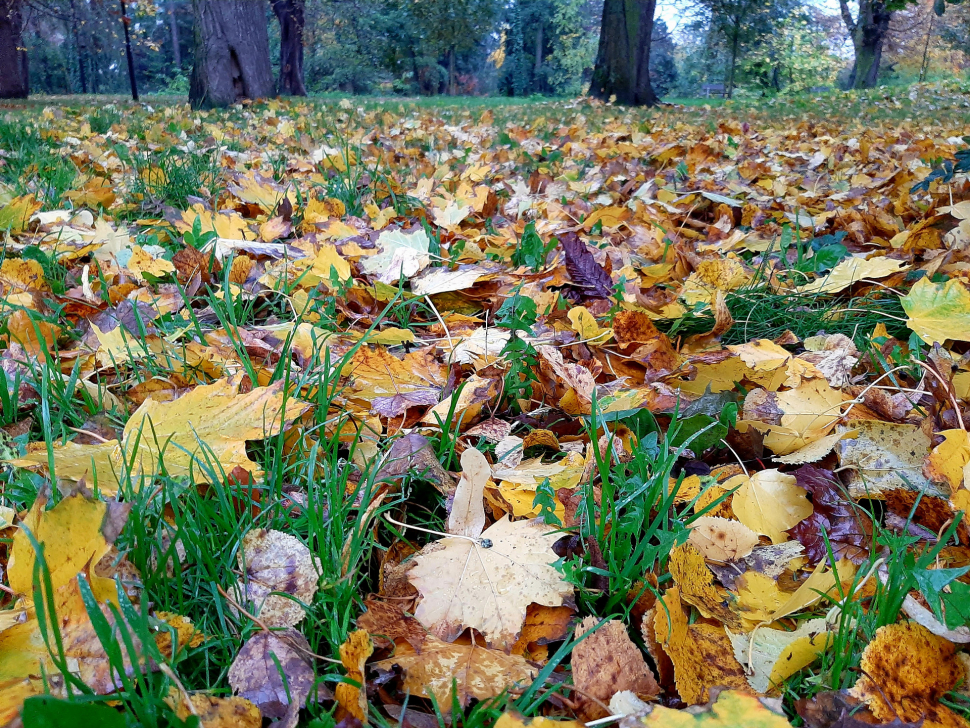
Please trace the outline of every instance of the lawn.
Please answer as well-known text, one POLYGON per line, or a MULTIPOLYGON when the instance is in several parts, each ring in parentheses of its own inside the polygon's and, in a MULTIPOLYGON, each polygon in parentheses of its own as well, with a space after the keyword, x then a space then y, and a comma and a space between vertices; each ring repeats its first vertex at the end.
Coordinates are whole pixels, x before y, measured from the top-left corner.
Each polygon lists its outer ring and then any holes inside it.
MULTIPOLYGON (((630 109, 577 100, 515 102, 350 97, 266 102, 198 113, 176 98, 43 98, 0 106, 0 287, 3 603, 0 613, 0 724, 62 719, 114 726, 245 725, 411 725, 522 726, 521 714, 584 722, 633 714, 650 726, 686 725, 677 710, 714 700, 739 725, 850 725, 842 710, 877 724, 963 726, 970 714, 966 685, 970 537, 961 517, 969 502, 970 183, 965 172, 944 175, 970 136, 970 86, 945 83, 864 92, 630 109)), ((729 725, 701 712, 697 725, 729 725)))

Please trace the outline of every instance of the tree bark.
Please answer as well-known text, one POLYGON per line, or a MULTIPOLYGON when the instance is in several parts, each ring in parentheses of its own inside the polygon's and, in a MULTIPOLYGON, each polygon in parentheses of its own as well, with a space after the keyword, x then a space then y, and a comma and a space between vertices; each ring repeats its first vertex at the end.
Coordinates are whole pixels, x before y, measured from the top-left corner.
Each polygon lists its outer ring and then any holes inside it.
POLYGON ((533 83, 534 88, 537 92, 542 93, 544 89, 544 85, 542 81, 543 44, 544 40, 543 35, 543 18, 537 19, 537 27, 535 39, 534 56, 533 83))
POLYGON ((272 6, 280 25, 280 70, 278 82, 278 92, 282 95, 307 96, 304 80, 303 65, 304 52, 303 35, 305 20, 305 0, 272 0, 272 6))
POLYGON ((125 0, 119 0, 120 4, 122 25, 123 23, 128 72, 132 99, 137 102, 139 98, 137 87, 135 69, 130 37, 129 26, 130 20, 127 14, 125 0))
POLYGON ((29 91, 29 80, 26 50, 23 46, 22 33, 22 25, 23 21, 20 0, 0 0, 0 98, 27 98, 29 91))
POLYGON ((275 86, 269 55, 268 31, 264 4, 259 0, 193 0, 196 24, 195 60, 190 87, 190 101, 195 108, 210 108, 227 106, 244 99, 256 99, 272 95, 275 86))
POLYGON ((846 0, 840 0, 842 17, 851 35, 855 52, 855 60, 850 77, 850 86, 855 89, 872 88, 877 84, 881 57, 893 10, 888 9, 886 0, 859 0, 859 10, 857 19, 853 19, 846 0))
POLYGON ((448 85, 448 95, 453 96, 457 93, 455 74, 456 74, 455 67, 455 58, 456 50, 453 45, 449 51, 448 85))
POLYGON ((731 54, 729 76, 727 90, 727 96, 729 99, 733 98, 733 92, 735 87, 736 73, 736 64, 740 41, 740 37, 741 29, 739 24, 734 27, 731 49, 731 54))
POLYGON ((180 72, 182 63, 178 27, 177 21, 175 0, 169 0, 168 7, 169 21, 172 45, 172 58, 174 67, 180 72))
POLYGON ((75 0, 70 1, 72 34, 77 57, 78 67, 78 74, 82 95, 87 93, 87 86, 85 66, 84 48, 81 42, 81 37, 79 29, 78 13, 75 0))
POLYGON ((593 96, 606 100, 614 97, 619 104, 655 106, 657 99, 650 82, 649 64, 652 30, 656 0, 605 0, 604 4, 599 45, 590 91, 593 96))

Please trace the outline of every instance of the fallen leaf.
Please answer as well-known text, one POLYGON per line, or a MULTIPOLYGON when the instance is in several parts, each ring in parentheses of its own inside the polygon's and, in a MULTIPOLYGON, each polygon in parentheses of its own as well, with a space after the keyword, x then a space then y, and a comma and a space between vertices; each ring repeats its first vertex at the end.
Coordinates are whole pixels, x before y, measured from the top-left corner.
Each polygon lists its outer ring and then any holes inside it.
POLYGON ((709 687, 719 686, 750 691, 743 668, 734 657, 731 642, 723 627, 704 623, 690 624, 681 604, 679 588, 673 587, 666 591, 661 601, 654 610, 654 623, 657 642, 673 662, 676 686, 682 700, 689 705, 703 704, 708 698, 709 687))
POLYGON ((394 657, 374 663, 373 667, 385 670, 398 666, 404 673, 403 688, 415 696, 426 697, 434 696, 441 711, 449 711, 455 698, 463 707, 473 698, 481 701, 497 696, 517 683, 529 683, 539 672, 521 657, 475 644, 446 643, 430 636, 422 645, 419 652, 401 652, 394 657))
POLYGON ((572 588, 553 565, 558 558, 551 546, 560 538, 557 533, 537 520, 512 522, 505 516, 483 532, 480 539, 448 537, 429 544, 415 558, 416 565, 408 572, 408 579, 422 595, 414 616, 440 639, 453 640, 465 629, 470 627, 483 634, 492 646, 507 650, 514 644, 523 626, 528 605, 534 603, 549 606, 560 606, 572 596, 572 588))
POLYGON ((790 728, 790 724, 780 712, 769 709, 765 704, 755 697, 733 690, 725 690, 718 693, 716 698, 712 701, 708 710, 691 714, 660 706, 655 707, 648 716, 637 721, 636 725, 642 725, 648 728, 736 728, 740 726, 747 728, 790 728))
POLYGON ((762 628, 749 635, 729 633, 734 649, 734 655, 740 664, 748 666, 750 672, 748 676, 749 683, 756 692, 763 694, 778 688, 790 677, 813 662, 829 645, 833 639, 824 619, 814 619, 803 622, 793 631, 762 628))
POLYGON ((725 562, 741 559, 748 555, 759 542, 758 534, 738 521, 717 517, 704 516, 693 520, 689 525, 690 529, 689 541, 701 552, 705 559, 725 562))
POLYGON ((277 724, 282 728, 295 728, 299 713, 314 684, 314 672, 307 656, 311 651, 304 636, 292 628, 277 632, 260 631, 246 641, 228 669, 228 680, 235 693, 250 701, 259 708, 263 716, 274 719, 283 719, 277 724))
POLYGON ((922 719, 924 728, 966 728, 966 720, 938 701, 957 684, 966 678, 965 669, 956 657, 954 644, 932 634, 923 627, 914 623, 902 622, 881 627, 864 650, 860 665, 861 675, 849 694, 866 702, 873 714, 882 721, 901 720, 914 722, 922 719))
MULTIPOLYGON (((611 619, 573 647, 571 659, 573 682, 581 690, 580 697, 582 705, 581 714, 587 721, 606 717, 605 711, 596 703, 585 697, 590 696, 607 704, 615 693, 625 690, 632 692, 642 699, 655 698, 661 690, 639 650, 630 639, 622 622, 611 619)), ((585 618, 576 628, 574 638, 578 640, 598 625, 599 620, 591 616, 585 618)))
POLYGON ((373 654, 374 647, 368 631, 358 630, 349 634, 347 641, 340 648, 341 661, 347 673, 346 677, 362 686, 358 687, 346 682, 339 683, 335 690, 335 697, 338 704, 337 718, 342 719, 348 714, 366 723, 368 718, 368 704, 366 692, 364 688, 365 680, 364 672, 366 660, 373 654))
POLYGON ((487 460, 481 452, 473 448, 468 448, 461 454, 462 475, 458 483, 447 525, 449 534, 478 538, 484 529, 486 521, 483 497, 485 487, 491 474, 491 468, 487 460))
POLYGON ((909 293, 901 298, 901 304, 907 316, 907 326, 928 344, 943 343, 948 340, 970 341, 970 292, 960 279, 952 279, 944 283, 932 283, 927 276, 914 283, 909 293))
POLYGON ((262 728, 262 716, 258 708, 251 702, 241 697, 218 697, 206 694, 196 693, 188 697, 191 704, 191 711, 184 700, 173 699, 176 715, 182 720, 187 720, 194 715, 198 716, 200 728, 262 728))
POLYGON ((766 535, 776 544, 789 540, 784 531, 793 527, 813 513, 812 505, 807 499, 805 489, 798 486, 795 477, 775 470, 765 470, 753 473, 749 479, 738 475, 724 484, 725 489, 737 488, 732 499, 732 509, 740 521, 754 532, 766 535))
MULTIPOLYGON (((54 508, 46 509, 47 497, 39 496, 22 522, 21 527, 13 536, 11 553, 7 572, 10 587, 17 593, 33 598, 36 553, 25 529, 44 547, 44 558, 53 588, 57 589, 68 584, 89 567, 93 567, 111 549, 102 529, 108 515, 109 505, 103 501, 87 498, 79 492, 62 499, 54 508)), ((113 580, 91 574, 90 579, 92 591, 98 601, 117 601, 117 590, 113 580)))
POLYGON ((246 574, 235 586, 235 592, 243 603, 253 603, 252 612, 269 627, 293 627, 306 616, 303 604, 310 605, 317 590, 322 568, 320 562, 299 539, 289 534, 274 530, 257 529, 247 533, 243 540, 243 548, 238 557, 239 566, 246 574))

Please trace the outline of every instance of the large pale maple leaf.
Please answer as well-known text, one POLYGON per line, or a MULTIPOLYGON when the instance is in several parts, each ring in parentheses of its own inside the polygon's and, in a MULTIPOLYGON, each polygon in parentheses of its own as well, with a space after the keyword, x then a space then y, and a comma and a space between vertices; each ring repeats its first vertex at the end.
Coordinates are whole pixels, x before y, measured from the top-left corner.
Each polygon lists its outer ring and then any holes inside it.
POLYGON ((472 628, 484 635, 490 646, 507 649, 514 644, 522 628, 529 604, 560 606, 572 596, 572 588, 553 565, 558 558, 551 546, 562 536, 538 520, 512 522, 505 516, 482 533, 481 539, 448 537, 427 545, 415 559, 417 564, 408 572, 408 578, 423 597, 415 610, 416 619, 444 641, 454 641, 465 628, 472 628))

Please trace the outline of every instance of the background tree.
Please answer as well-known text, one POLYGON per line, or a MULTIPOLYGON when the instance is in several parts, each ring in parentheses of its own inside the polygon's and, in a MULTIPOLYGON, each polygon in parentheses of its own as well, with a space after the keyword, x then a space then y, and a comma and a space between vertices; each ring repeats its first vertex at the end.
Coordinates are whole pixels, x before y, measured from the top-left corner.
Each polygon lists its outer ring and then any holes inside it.
POLYGON ((254 99, 273 95, 274 83, 269 53, 266 8, 260 0, 194 0, 196 30, 195 56, 190 91, 190 101, 194 107, 216 107, 229 105, 245 98, 254 99))
MULTIPOLYGON (((858 0, 858 10, 854 17, 847 0, 840 0, 841 17, 852 39, 855 55, 854 63, 849 79, 849 86, 856 89, 871 88, 877 84, 885 45, 890 31, 891 23, 894 14, 918 3, 920 0, 858 0)), ((938 16, 942 16, 948 2, 957 5, 963 0, 933 0, 933 9, 938 16)))
POLYGON ((24 98, 28 97, 29 83, 27 57, 22 38, 23 21, 21 0, 0 0, 0 98, 24 98))
POLYGON ((650 106, 658 102, 650 81, 650 49, 656 0, 605 0, 603 8, 599 46, 591 81, 590 94, 602 99, 615 98, 618 103, 650 106))
POLYGON ((655 19, 651 41, 650 60, 650 72, 651 84, 657 96, 661 98, 669 94, 677 82, 678 74, 675 58, 676 45, 666 23, 661 19, 655 19))
POLYGON ((725 82, 727 96, 732 98, 737 82, 738 63, 747 47, 767 36, 770 31, 770 22, 773 17, 777 17, 778 6, 769 0, 700 0, 700 4, 709 14, 712 31, 723 40, 728 59, 725 82))
POLYGON ((438 53, 446 59, 448 79, 448 94, 457 94, 458 55, 469 51, 482 42, 485 35, 494 28, 493 24, 498 14, 499 5, 497 0, 423 0, 410 5, 412 16, 419 25, 425 38, 438 53))
POLYGON ((304 81, 304 46, 305 0, 272 0, 272 8, 279 22, 280 32, 280 66, 277 86, 280 94, 289 95, 306 96, 307 92, 304 81))

